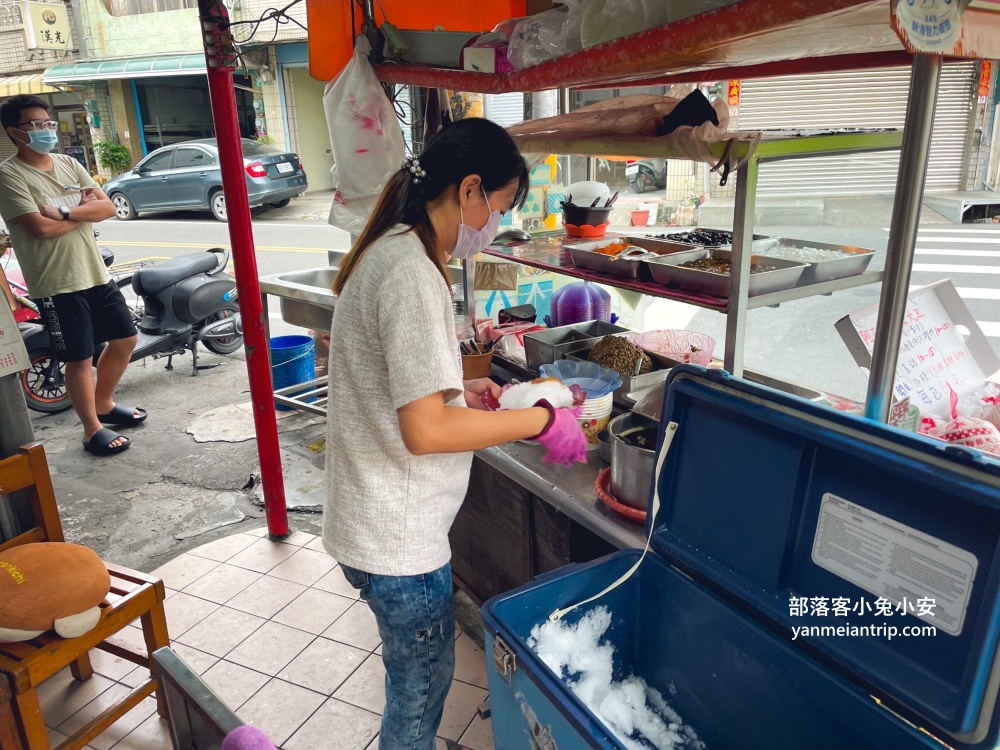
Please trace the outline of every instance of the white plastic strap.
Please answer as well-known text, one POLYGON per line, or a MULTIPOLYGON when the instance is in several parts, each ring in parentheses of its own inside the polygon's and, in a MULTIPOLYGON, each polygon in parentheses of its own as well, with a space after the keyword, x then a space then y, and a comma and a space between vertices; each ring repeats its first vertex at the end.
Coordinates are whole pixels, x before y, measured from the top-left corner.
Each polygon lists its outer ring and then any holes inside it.
POLYGON ((640 558, 632 568, 614 583, 595 596, 566 608, 556 610, 549 615, 548 619, 553 622, 561 620, 565 615, 580 607, 598 600, 620 586, 632 577, 642 564, 649 550, 656 517, 660 508, 659 487, 663 465, 679 425, 675 422, 669 422, 666 428, 663 442, 657 459, 653 483, 654 487, 649 532, 643 552, 640 558))

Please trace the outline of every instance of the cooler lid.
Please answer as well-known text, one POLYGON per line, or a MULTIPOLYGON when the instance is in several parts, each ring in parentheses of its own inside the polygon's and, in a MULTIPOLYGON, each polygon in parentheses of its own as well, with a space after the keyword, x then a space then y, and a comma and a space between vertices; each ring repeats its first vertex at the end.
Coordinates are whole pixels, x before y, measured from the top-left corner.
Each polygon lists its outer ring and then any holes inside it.
POLYGON ((731 377, 726 373, 682 365, 670 374, 660 422, 661 435, 671 421, 679 426, 656 480, 662 505, 653 523, 652 548, 695 576, 737 600, 818 661, 850 677, 894 711, 952 745, 995 748, 1000 737, 997 704, 999 677, 997 651, 1000 623, 1000 464, 976 451, 950 446, 731 377))

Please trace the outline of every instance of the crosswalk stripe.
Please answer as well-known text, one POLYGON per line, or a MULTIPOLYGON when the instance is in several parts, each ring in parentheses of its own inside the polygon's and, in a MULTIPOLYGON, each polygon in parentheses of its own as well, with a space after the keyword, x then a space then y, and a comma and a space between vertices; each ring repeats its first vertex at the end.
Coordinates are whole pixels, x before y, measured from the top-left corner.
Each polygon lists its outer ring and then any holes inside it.
POLYGON ((973 274, 977 274, 1000 275, 1000 267, 996 266, 968 265, 942 264, 934 264, 914 263, 911 269, 915 272, 973 274))
POLYGON ((994 257, 1000 259, 1000 243, 995 250, 958 250, 938 248, 923 248, 917 247, 915 253, 919 255, 930 255, 960 257, 994 257))
MULTIPOLYGON (((1000 300, 1000 289, 979 288, 969 287, 956 287, 956 291, 963 300, 1000 300)), ((909 288, 909 292, 913 292, 924 288, 924 285, 916 284, 911 284, 909 288)))
POLYGON ((972 234, 991 233, 1000 234, 1000 227, 993 228, 993 225, 977 225, 984 228, 961 227, 957 226, 937 227, 919 227, 919 234, 934 234, 962 232, 972 234))
POLYGON ((930 242, 937 243, 945 241, 951 241, 962 244, 987 244, 1000 247, 1000 236, 996 237, 969 237, 969 238, 951 235, 953 236, 918 237, 917 244, 930 242))
POLYGON ((992 321, 976 321, 978 325, 985 335, 989 337, 1000 337, 1000 322, 992 321))

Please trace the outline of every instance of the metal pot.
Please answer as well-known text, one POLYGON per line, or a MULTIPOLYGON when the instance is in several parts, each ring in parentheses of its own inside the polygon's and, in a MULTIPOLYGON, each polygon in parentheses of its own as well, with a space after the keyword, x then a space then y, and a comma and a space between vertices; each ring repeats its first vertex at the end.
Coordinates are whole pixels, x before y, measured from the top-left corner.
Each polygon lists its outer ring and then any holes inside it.
POLYGON ((652 477, 655 467, 655 450, 636 446, 626 441, 623 436, 637 430, 646 429, 657 430, 657 422, 630 412, 617 417, 609 424, 612 446, 611 477, 611 490, 615 500, 633 508, 644 510, 648 509, 652 477))

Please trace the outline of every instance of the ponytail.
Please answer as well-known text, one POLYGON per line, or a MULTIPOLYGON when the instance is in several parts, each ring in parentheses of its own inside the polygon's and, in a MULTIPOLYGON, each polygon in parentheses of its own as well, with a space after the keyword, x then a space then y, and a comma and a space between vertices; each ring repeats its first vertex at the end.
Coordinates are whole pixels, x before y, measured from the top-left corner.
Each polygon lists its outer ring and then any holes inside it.
POLYGON ((447 283, 449 277, 446 267, 435 250, 435 233, 424 202, 420 196, 418 186, 413 183, 409 171, 400 168, 388 181, 365 228, 356 243, 344 259, 339 268, 331 288, 335 295, 339 296, 369 248, 398 224, 408 224, 423 244, 428 256, 438 267, 447 283))
POLYGON ((419 159, 422 170, 420 179, 416 179, 407 167, 399 169, 389 179, 363 232, 340 266, 331 289, 339 296, 369 248, 399 224, 409 227, 421 241, 428 256, 439 269, 446 283, 450 283, 446 263, 436 249, 436 236, 426 206, 440 196, 448 187, 459 184, 469 175, 479 175, 486 193, 496 191, 517 180, 518 187, 513 206, 522 206, 528 190, 528 170, 525 162, 511 138, 501 126, 480 117, 455 122, 442 131, 429 143, 419 159))

